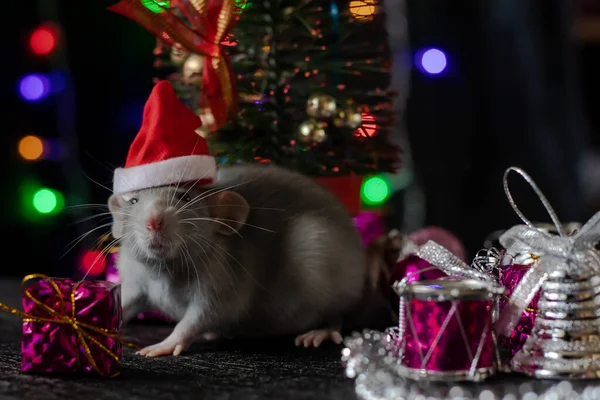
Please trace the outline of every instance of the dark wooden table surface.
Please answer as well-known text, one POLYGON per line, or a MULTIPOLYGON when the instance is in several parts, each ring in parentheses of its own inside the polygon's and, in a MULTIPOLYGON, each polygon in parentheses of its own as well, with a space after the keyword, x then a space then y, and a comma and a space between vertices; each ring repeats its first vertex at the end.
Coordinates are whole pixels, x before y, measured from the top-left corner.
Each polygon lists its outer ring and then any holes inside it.
MULTIPOLYGON (((331 344, 317 349, 295 348, 292 338, 247 342, 233 341, 214 344, 198 344, 191 348, 189 353, 178 357, 144 358, 127 351, 123 358, 123 373, 119 377, 109 380, 88 376, 39 376, 20 373, 20 319, 0 311, 0 400, 46 400, 74 398, 78 400, 149 399, 294 399, 339 399, 350 400, 356 398, 353 382, 344 376, 340 359, 342 347, 331 344)), ((149 344, 168 335, 170 326, 138 325, 125 329, 125 334, 144 344, 149 344)), ((20 308, 20 290, 19 281, 0 279, 0 301, 10 306, 20 308)))

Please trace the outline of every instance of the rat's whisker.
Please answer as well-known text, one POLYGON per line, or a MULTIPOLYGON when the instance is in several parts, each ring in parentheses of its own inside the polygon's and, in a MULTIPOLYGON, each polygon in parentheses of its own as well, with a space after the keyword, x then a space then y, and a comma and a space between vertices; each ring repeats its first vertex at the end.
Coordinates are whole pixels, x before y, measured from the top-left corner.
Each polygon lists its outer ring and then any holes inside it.
POLYGON ((197 203, 202 200, 207 193, 210 193, 218 189, 214 188, 211 188, 200 194, 191 199, 190 201, 182 205, 182 207, 177 210, 176 214, 188 208, 192 205, 197 203))
POLYGON ((174 213, 176 214, 196 203, 212 196, 225 191, 254 182, 256 179, 252 180, 228 186, 229 187, 221 188, 209 194, 210 190, 200 195, 193 199, 189 202, 185 204, 178 210, 174 213))
MULTIPOLYGON (((208 221, 221 223, 219 222, 223 221, 239 223, 245 226, 251 227, 257 229, 272 233, 276 232, 267 228, 266 228, 251 224, 235 220, 219 218, 218 219, 214 218, 204 217, 196 217, 192 218, 187 218, 181 221, 208 221)), ((233 230, 228 224, 227 226, 233 230)))
MULTIPOLYGON (((192 263, 194 272, 195 272, 197 278, 198 288, 202 287, 200 276, 195 264, 192 256, 189 250, 189 246, 181 236, 180 237, 184 244, 183 248, 184 248, 189 258, 192 263)), ((205 267, 206 272, 208 273, 210 282, 214 290, 215 294, 219 300, 219 304, 221 304, 219 297, 219 292, 216 285, 215 279, 211 272, 209 267, 207 267, 206 262, 203 258, 202 261, 205 267)), ((208 255, 202 246, 194 240, 199 247, 205 254, 207 261, 208 259, 208 255)))
POLYGON ((191 221, 184 221, 181 220, 177 222, 184 224, 182 223, 186 223, 189 224, 193 226, 197 229, 198 227, 191 221))
MULTIPOLYGON (((208 275, 212 285, 214 289, 214 293, 217 299, 219 306, 223 304, 218 290, 216 286, 215 279, 211 272, 210 267, 207 263, 210 259, 209 255, 201 244, 191 235, 185 233, 185 236, 191 240, 203 251, 205 255, 206 261, 201 258, 203 261, 204 268, 208 275)), ((223 270, 228 276, 228 280, 232 281, 231 275, 230 275, 228 270, 225 268, 221 270, 223 270)), ((238 297, 240 297, 234 284, 233 289, 238 297)), ((199 275, 198 278, 198 282, 199 286, 201 285, 199 275)), ((196 268, 196 273, 198 276, 198 272, 196 268)))
POLYGON ((96 218, 101 218, 96 222, 101 222, 109 220, 112 220, 112 217, 109 215, 105 215, 108 213, 103 213, 99 215, 94 215, 82 218, 79 219, 70 223, 69 226, 80 224, 96 218))
POLYGON ((130 232, 125 235, 119 238, 117 238, 113 240, 101 250, 94 260, 91 264, 89 268, 81 279, 82 282, 86 279, 96 263, 96 262, 100 260, 100 258, 107 256, 110 251, 117 245, 120 240, 130 234, 132 233, 130 232))
POLYGON ((87 174, 83 173, 84 176, 92 182, 96 184, 100 187, 105 189, 111 193, 112 195, 113 191, 113 190, 106 186, 96 181, 89 176, 87 174))
POLYGON ((72 223, 73 224, 77 224, 81 223, 97 218, 104 216, 107 216, 112 217, 113 214, 118 214, 126 216, 131 216, 130 214, 126 213, 117 212, 113 213, 109 212, 104 212, 102 213, 96 214, 86 217, 77 220, 72 223))
POLYGON ((89 204, 82 204, 67 206, 64 209, 66 210, 82 208, 101 208, 108 209, 108 205, 106 204, 97 204, 91 203, 89 204))
POLYGON ((187 273, 187 282, 189 285, 190 281, 190 269, 185 255, 182 249, 182 247, 177 247, 177 254, 181 264, 181 270, 183 270, 184 264, 185 260, 185 264, 187 273))
MULTIPOLYGON (((163 262, 167 271, 171 277, 172 278, 174 277, 172 272, 171 271, 169 267, 169 265, 166 260, 163 260, 163 262)), ((167 243, 170 248, 173 244, 171 240, 168 240, 167 243)))
MULTIPOLYGON (((194 186, 208 175, 218 168, 221 165, 225 163, 226 162, 217 162, 214 167, 213 167, 209 169, 198 179, 194 182, 190 184, 188 189, 181 198, 185 197, 194 186)), ((232 156, 237 153, 241 151, 242 151, 243 148, 236 150, 232 155, 232 156)), ((194 150, 200 139, 198 137, 198 140, 195 145, 194 150)), ((179 203, 179 200, 174 207, 176 208, 179 203)), ((249 144, 245 146, 246 147, 250 146, 249 145, 249 144)), ((179 187, 179 184, 176 186, 179 187)))
MULTIPOLYGON (((243 238, 243 236, 235 229, 232 226, 221 221, 213 218, 205 218, 199 217, 197 218, 188 218, 184 220, 182 220, 182 222, 197 221, 203 221, 214 222, 222 225, 225 226, 233 231, 241 238, 243 238)), ((231 221, 236 222, 238 221, 228 220, 231 221)))
MULTIPOLYGON (((172 203, 172 202, 175 198, 175 196, 182 182, 183 177, 184 177, 189 166, 190 162, 191 159, 188 159, 185 166, 183 171, 182 171, 175 188, 175 190, 172 197, 170 202, 169 203, 169 207, 172 203)), ((190 155, 194 154, 196 148, 201 139, 199 135, 195 144, 190 153, 190 155)), ((191 185, 182 197, 183 198, 189 191, 193 185, 191 185)), ((176 208, 181 198, 180 198, 174 206, 176 208)), ((205 175, 208 173, 207 171, 205 175)), ((195 182, 199 182, 199 179, 198 181, 195 182)))
MULTIPOLYGON (((106 161, 103 161, 99 159, 94 156, 88 151, 87 150, 84 152, 101 166, 114 175, 115 168, 117 170, 117 166, 110 163, 106 161)), ((124 183, 128 186, 133 187, 133 186, 130 181, 126 181, 124 177, 120 175, 119 176, 119 177, 123 183, 124 183)), ((113 191, 105 187, 107 189, 112 193, 113 193, 113 191)))
MULTIPOLYGON (((215 204, 217 205, 205 205, 197 207, 190 208, 189 210, 197 210, 209 208, 224 207, 235 207, 244 208, 247 206, 239 205, 229 205, 225 204, 221 205, 219 204, 215 204)), ((276 208, 264 207, 252 207, 253 210, 257 210, 278 211, 285 211, 285 209, 276 208)))
POLYGON ((104 224, 103 224, 96 227, 81 235, 68 244, 67 245, 66 247, 69 247, 63 255, 61 255, 59 259, 61 259, 68 253, 84 239, 90 234, 100 229, 111 226, 112 222, 104 224))
POLYGON ((263 285, 255 278, 249 270, 245 267, 228 251, 224 248, 213 241, 200 235, 193 235, 197 238, 210 245, 213 249, 216 248, 220 250, 230 257, 236 264, 240 266, 257 285, 262 288, 265 289, 263 285))

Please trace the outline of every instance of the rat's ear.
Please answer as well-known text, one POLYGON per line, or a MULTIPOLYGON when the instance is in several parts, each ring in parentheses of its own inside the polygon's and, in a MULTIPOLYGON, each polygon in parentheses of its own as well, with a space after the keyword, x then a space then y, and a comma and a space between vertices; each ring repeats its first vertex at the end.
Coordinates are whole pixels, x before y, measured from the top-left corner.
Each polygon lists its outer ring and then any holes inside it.
POLYGON ((115 239, 122 237, 124 233, 124 221, 122 208, 124 207, 125 201, 121 195, 116 195, 114 194, 109 197, 108 202, 108 206, 109 210, 112 215, 113 219, 112 230, 112 234, 115 239))
POLYGON ((247 201, 238 193, 231 191, 226 191, 218 193, 214 196, 215 202, 214 212, 216 219, 223 223, 217 223, 217 232, 229 236, 238 232, 245 224, 250 211, 250 207, 247 201))

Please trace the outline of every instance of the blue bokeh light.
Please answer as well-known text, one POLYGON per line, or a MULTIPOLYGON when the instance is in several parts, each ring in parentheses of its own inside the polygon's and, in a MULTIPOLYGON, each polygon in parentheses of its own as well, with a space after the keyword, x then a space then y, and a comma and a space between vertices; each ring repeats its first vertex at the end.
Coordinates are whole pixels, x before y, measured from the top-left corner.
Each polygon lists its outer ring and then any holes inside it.
POLYGON ((444 52, 440 50, 435 48, 430 49, 426 50, 421 53, 419 62, 424 71, 430 74, 435 75, 443 72, 447 65, 447 60, 446 56, 444 52))
POLYGON ((38 101, 46 97, 51 91, 51 87, 49 79, 45 76, 41 74, 30 74, 23 77, 20 81, 19 86, 19 90, 21 95, 24 100, 29 101, 38 101))

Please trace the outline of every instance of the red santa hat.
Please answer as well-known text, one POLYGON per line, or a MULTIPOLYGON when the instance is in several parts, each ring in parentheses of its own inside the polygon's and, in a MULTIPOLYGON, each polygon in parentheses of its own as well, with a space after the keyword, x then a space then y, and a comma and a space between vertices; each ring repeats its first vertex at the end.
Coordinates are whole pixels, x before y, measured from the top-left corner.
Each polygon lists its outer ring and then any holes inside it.
POLYGON ((113 193, 124 193, 154 187, 192 182, 203 185, 210 185, 216 177, 216 163, 214 157, 210 156, 206 141, 196 131, 202 124, 200 118, 187 107, 177 98, 173 88, 168 81, 160 81, 153 89, 145 105, 143 116, 142 126, 130 147, 124 168, 117 168, 114 173, 113 193))

